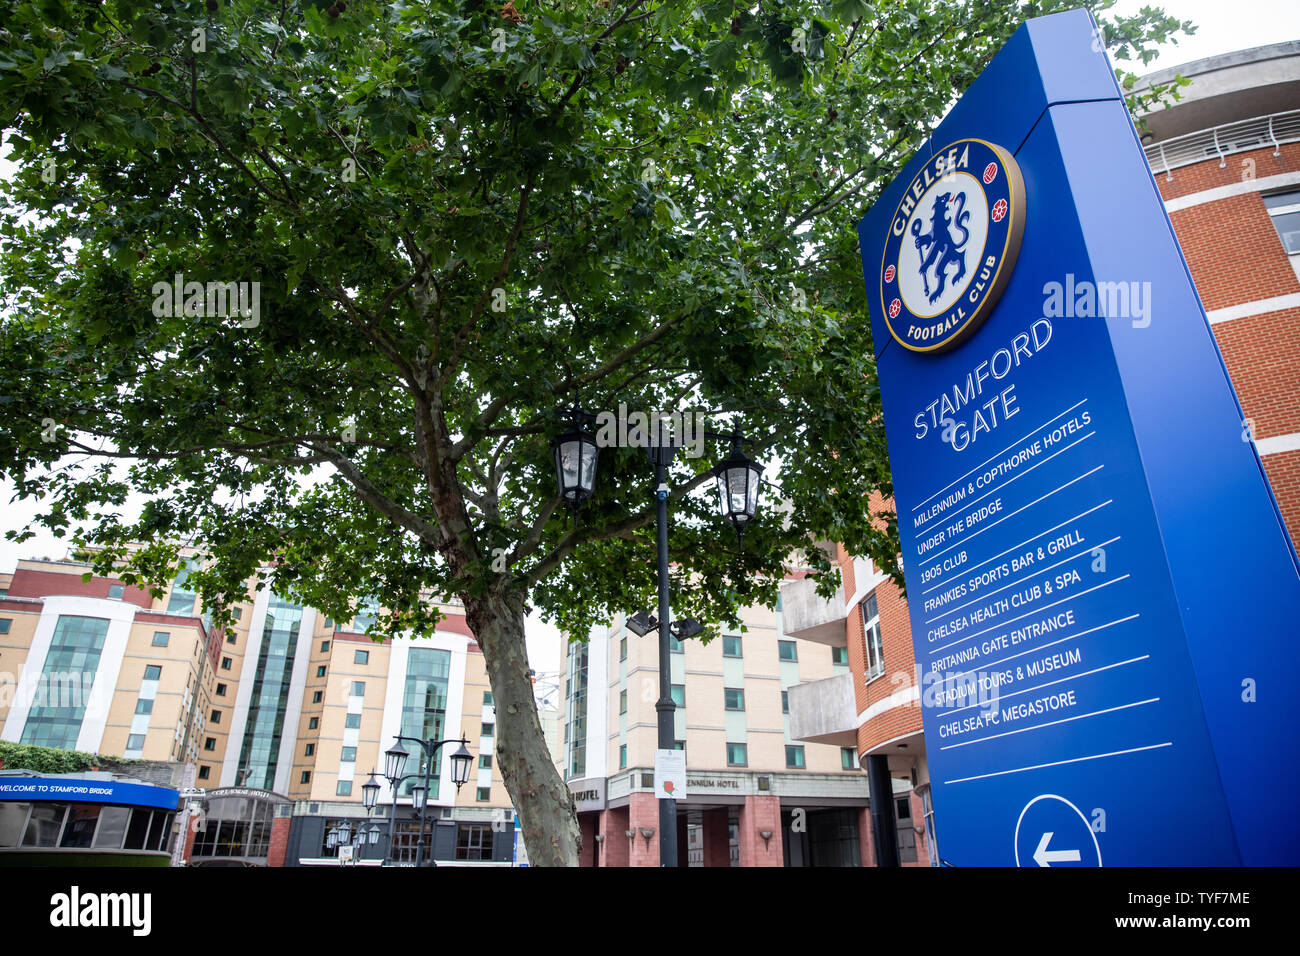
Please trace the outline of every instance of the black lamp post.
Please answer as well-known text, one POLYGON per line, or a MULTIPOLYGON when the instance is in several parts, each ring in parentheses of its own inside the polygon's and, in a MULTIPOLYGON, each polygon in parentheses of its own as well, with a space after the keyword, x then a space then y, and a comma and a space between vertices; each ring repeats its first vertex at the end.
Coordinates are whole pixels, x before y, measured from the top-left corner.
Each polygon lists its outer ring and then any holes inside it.
MULTIPOLYGON (((628 627, 641 637, 657 626, 659 633, 659 698, 656 703, 657 719, 657 749, 668 750, 675 746, 674 715, 676 707, 671 694, 671 636, 683 641, 703 630, 701 623, 689 618, 673 623, 670 618, 668 564, 668 470, 677 448, 665 441, 661 423, 658 441, 647 449, 654 471, 657 517, 658 611, 656 617, 640 612, 627 620, 628 627)), ((575 510, 594 493, 597 445, 594 437, 581 428, 595 417, 575 407, 570 414, 570 430, 551 441, 561 499, 575 510)), ((731 455, 712 470, 718 481, 722 515, 737 527, 738 541, 743 548, 743 529, 756 514, 762 468, 743 454, 739 431, 726 435, 705 431, 706 438, 731 441, 731 455)), ((676 799, 663 799, 659 801, 661 867, 677 867, 678 861, 676 799)))
MULTIPOLYGON (((425 823, 428 795, 433 774, 434 762, 441 747, 449 743, 461 743, 460 747, 451 757, 451 771, 452 781, 458 790, 467 782, 473 755, 467 748, 467 739, 425 740, 399 735, 393 747, 385 752, 385 775, 392 790, 392 809, 390 815, 388 850, 387 858, 392 859, 398 790, 402 783, 413 778, 416 782, 412 788, 413 808, 419 812, 419 834, 415 864, 416 868, 422 866, 425 823), (402 741, 413 742, 422 749, 424 770, 409 774, 402 774, 410 753, 402 746, 402 741)), ((379 785, 372 772, 371 779, 363 788, 363 800, 372 801, 377 799, 379 785), (374 791, 367 789, 373 784, 374 791)), ((431 845, 429 865, 436 866, 431 845)))

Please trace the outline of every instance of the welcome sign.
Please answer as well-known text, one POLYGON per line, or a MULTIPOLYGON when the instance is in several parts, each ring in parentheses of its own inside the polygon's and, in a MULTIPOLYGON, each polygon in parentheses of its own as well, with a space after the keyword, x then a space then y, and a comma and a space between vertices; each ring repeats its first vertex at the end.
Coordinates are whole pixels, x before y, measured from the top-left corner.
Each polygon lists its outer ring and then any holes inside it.
POLYGON ((1300 662, 1294 646, 1300 585, 1295 555, 1111 69, 1085 11, 1031 20, 1021 27, 860 223, 859 234, 895 490, 939 855, 947 864, 1040 866, 1300 864, 1300 827, 1293 811, 1300 755, 1294 728, 1300 662))

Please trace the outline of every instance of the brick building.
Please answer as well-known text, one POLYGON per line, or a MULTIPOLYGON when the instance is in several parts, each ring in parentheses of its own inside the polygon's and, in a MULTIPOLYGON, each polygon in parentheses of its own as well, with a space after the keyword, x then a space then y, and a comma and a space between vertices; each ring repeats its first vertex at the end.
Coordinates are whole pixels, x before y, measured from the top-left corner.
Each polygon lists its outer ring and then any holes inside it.
MULTIPOLYGON (((1300 328, 1300 58, 1300 41, 1289 41, 1203 60, 1151 75, 1139 85, 1170 82, 1177 73, 1190 80, 1174 106, 1146 115, 1142 139, 1147 157, 1243 410, 1243 440, 1253 440, 1293 542, 1300 542, 1300 328)), ((913 786, 911 797, 929 845, 928 861, 939 866, 943 821, 934 819, 929 802, 929 778, 907 604, 896 588, 865 561, 823 541, 844 576, 841 589, 829 602, 816 596, 810 581, 795 580, 782 586, 786 633, 801 639, 848 647, 849 672, 790 688, 791 732, 797 739, 829 741, 854 748, 870 779, 872 800, 900 782, 913 786)), ((892 845, 887 816, 872 820, 876 845, 892 845)), ((891 507, 889 502, 874 501, 873 512, 891 507)), ((1154 322, 1159 320, 1159 303, 1153 303, 1154 322)), ((1214 518, 1207 507, 1207 533, 1214 518)))

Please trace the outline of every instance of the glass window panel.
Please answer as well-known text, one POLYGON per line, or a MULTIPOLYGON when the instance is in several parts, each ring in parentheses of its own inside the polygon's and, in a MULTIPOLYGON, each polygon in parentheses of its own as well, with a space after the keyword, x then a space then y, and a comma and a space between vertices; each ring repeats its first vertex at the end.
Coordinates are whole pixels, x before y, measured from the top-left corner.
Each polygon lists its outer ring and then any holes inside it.
POLYGON ((101 810, 99 806, 74 805, 70 807, 59 845, 66 848, 90 848, 101 810))
POLYGON ((91 686, 109 624, 108 620, 62 614, 58 619, 42 669, 39 687, 58 691, 40 696, 31 708, 20 739, 20 743, 74 750, 81 726, 86 703, 81 690, 91 686))
POLYGON ((25 803, 2 801, 0 805, 0 847, 10 847, 17 846, 24 830, 31 804, 25 803))
MULTIPOLYGON (((131 818, 124 843, 124 849, 139 850, 144 848, 151 819, 151 813, 147 810, 136 809, 131 811, 131 818)), ((209 821, 210 828, 214 825, 209 821)))
POLYGON ((67 808, 66 805, 35 804, 32 809, 23 840, 21 845, 32 847, 55 847, 67 808))
POLYGON ((103 807, 100 812, 98 829, 95 835, 93 844, 94 848, 117 849, 121 847, 131 812, 130 808, 114 807, 103 807))

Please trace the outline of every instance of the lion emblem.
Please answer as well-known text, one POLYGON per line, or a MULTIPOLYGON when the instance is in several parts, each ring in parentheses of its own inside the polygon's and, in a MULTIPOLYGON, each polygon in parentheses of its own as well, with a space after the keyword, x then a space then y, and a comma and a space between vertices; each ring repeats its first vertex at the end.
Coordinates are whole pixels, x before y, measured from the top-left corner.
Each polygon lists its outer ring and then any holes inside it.
POLYGON ((965 209, 965 193, 958 193, 954 202, 948 192, 937 196, 933 206, 929 232, 923 234, 921 219, 914 220, 910 229, 922 259, 920 270, 924 291, 932 304, 942 295, 949 278, 947 273, 949 264, 956 264, 957 270, 950 278, 954 284, 966 274, 964 247, 969 238, 969 231, 965 228, 971 213, 965 209), (934 268, 935 289, 931 292, 928 272, 934 268), (951 201, 955 207, 953 221, 948 219, 948 207, 951 201), (952 232, 954 228, 962 233, 959 242, 952 232))

